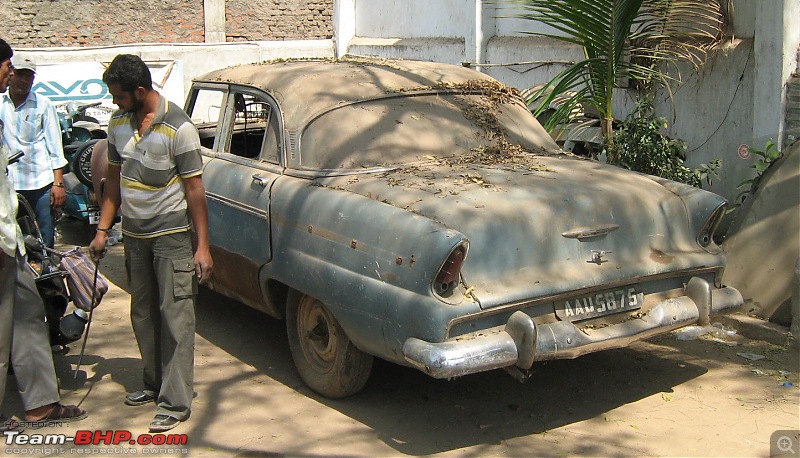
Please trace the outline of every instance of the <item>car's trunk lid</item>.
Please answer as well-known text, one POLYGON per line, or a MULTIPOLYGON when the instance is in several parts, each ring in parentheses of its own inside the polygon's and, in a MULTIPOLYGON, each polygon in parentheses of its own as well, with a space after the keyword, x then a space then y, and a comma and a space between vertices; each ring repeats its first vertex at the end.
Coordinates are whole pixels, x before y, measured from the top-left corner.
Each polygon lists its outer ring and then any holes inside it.
POLYGON ((466 235, 470 245, 468 257, 462 268, 463 279, 484 308, 628 279, 633 283, 638 277, 714 264, 718 258, 700 248, 689 225, 686 207, 680 198, 646 176, 590 161, 557 156, 539 157, 527 164, 496 166, 434 163, 371 176, 341 177, 327 181, 327 185, 340 187, 413 212, 435 220, 466 235))

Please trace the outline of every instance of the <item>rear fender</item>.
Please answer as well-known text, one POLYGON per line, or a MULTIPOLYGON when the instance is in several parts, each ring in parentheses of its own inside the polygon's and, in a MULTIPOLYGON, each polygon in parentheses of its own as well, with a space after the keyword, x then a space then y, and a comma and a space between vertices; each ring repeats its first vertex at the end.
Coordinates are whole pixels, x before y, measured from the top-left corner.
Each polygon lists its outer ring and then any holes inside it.
POLYGON ((419 317, 419 322, 410 319, 413 324, 402 332, 434 338, 443 336, 442 321, 446 322, 462 302, 472 302, 464 294, 463 284, 450 298, 440 298, 432 290, 433 280, 450 252, 466 240, 464 235, 430 219, 367 197, 334 189, 312 185, 306 180, 284 177, 274 184, 270 215, 272 223, 273 260, 262 269, 259 281, 261 285, 276 281, 320 300, 328 306, 354 343, 364 351, 387 358, 384 342, 390 341, 398 354, 401 343, 394 324, 398 315, 419 317), (435 320, 421 319, 444 313, 435 320), (380 328, 374 325, 376 319, 384 323, 380 328))
MULTIPOLYGON (((684 205, 686 211, 689 228, 692 234, 699 235, 711 217, 715 212, 719 213, 727 204, 727 200, 721 196, 705 190, 681 183, 672 181, 657 177, 649 177, 680 198, 684 205)), ((710 245, 703 247, 708 251, 714 254, 720 253, 722 251, 711 241, 710 245)))

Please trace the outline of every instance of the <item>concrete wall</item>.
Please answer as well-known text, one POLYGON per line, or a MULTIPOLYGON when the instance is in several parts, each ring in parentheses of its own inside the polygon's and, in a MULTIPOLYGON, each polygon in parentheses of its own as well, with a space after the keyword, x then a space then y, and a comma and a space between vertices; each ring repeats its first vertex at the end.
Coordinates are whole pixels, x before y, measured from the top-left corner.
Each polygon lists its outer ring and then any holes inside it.
POLYGON ((138 55, 146 62, 180 61, 184 76, 183 86, 184 94, 191 84, 191 79, 215 69, 229 66, 281 58, 304 57, 333 57, 334 53, 332 40, 306 40, 304 41, 259 42, 206 44, 145 44, 74 48, 15 48, 15 50, 27 51, 41 64, 47 64, 94 62, 109 63, 118 54, 129 53, 138 55))
MULTIPOLYGON (((525 32, 548 31, 543 25, 514 18, 516 11, 481 0, 268 0, 254 2, 243 0, 140 0, 134 9, 124 0, 21 1, 0 3, 0 35, 18 49, 30 49, 46 61, 109 61, 118 52, 140 53, 145 60, 181 59, 187 87, 190 79, 213 68, 280 57, 331 57, 348 53, 385 57, 401 57, 469 65, 521 89, 548 81, 569 62, 584 58, 580 48, 525 32)), ((711 189, 733 200, 738 183, 750 177, 752 159, 739 159, 739 145, 762 147, 769 137, 781 143, 787 103, 787 81, 797 66, 797 50, 800 45, 800 0, 732 0, 732 43, 714 58, 700 75, 684 74, 685 85, 677 90, 673 101, 665 97, 658 110, 672 122, 669 134, 688 141, 690 164, 697 165, 720 157, 724 167, 711 189)), ((623 118, 632 98, 620 89, 616 117, 623 118)))
POLYGON ((108 63, 118 53, 136 53, 146 61, 180 61, 184 76, 183 88, 188 88, 192 78, 219 67, 279 58, 302 57, 332 57, 335 53, 333 42, 334 24, 333 20, 334 0, 260 0, 256 2, 245 0, 140 0, 134 3, 123 0, 65 0, 59 1, 22 0, 14 2, 4 1, 0 3, 0 36, 12 45, 15 50, 30 51, 40 62, 53 64, 95 62, 108 63))
POLYGON ((785 148, 788 101, 788 82, 797 67, 797 50, 800 45, 800 0, 734 0, 732 42, 717 54, 698 75, 688 72, 684 75, 685 85, 681 87, 672 101, 665 98, 658 110, 670 119, 675 115, 675 123, 669 130, 669 135, 688 141, 689 164, 696 166, 718 158, 723 160, 723 168, 710 189, 732 200, 738 195, 737 186, 742 182, 755 176, 752 166, 758 156, 740 157, 738 153, 743 145, 763 150, 768 140, 774 141, 781 150, 785 148))
MULTIPOLYGON (((722 158, 723 166, 709 188, 732 201, 738 193, 736 187, 743 181, 752 177, 753 155, 743 160, 738 154, 741 145, 763 148, 768 139, 773 139, 781 148, 787 109, 787 81, 797 66, 797 50, 800 45, 800 0, 731 0, 729 12, 732 19, 729 29, 731 43, 719 52, 698 75, 684 68, 681 77, 685 83, 677 88, 673 98, 664 95, 656 108, 671 124, 667 134, 688 142, 689 164, 695 166, 722 158)), ((566 62, 584 59, 581 49, 555 40, 532 36, 526 32, 555 32, 540 24, 512 17, 519 11, 476 0, 451 0, 435 2, 433 9, 421 7, 423 0, 406 0, 398 6, 388 0, 342 0, 354 17, 352 24, 336 29, 348 32, 338 36, 337 52, 420 59, 456 63, 466 62, 505 83, 522 89, 548 81, 566 66, 566 62), (441 9, 460 8, 457 14, 445 14, 441 9), (420 16, 416 8, 427 13, 420 16)), ((615 105, 615 115, 622 119, 633 105, 633 94, 619 88, 615 105)))
MULTIPOLYGON (((739 157, 739 146, 746 145, 763 148, 767 138, 754 139, 755 75, 756 60, 753 48, 754 40, 750 38, 733 42, 725 46, 706 66, 699 75, 691 73, 691 69, 683 68, 684 85, 676 87, 671 99, 667 93, 662 93, 657 109, 670 125, 667 133, 674 138, 680 138, 687 142, 687 163, 695 167, 719 158, 723 164, 718 178, 712 178, 712 184, 707 188, 733 201, 739 192, 735 188, 744 181, 752 177, 750 168, 755 160, 755 155, 745 158, 739 157)), ((727 226, 728 218, 722 226, 727 226)))
POLYGON ((512 86, 526 88, 545 81, 564 68, 564 62, 583 58, 581 49, 552 39, 533 36, 526 32, 537 31, 551 33, 559 33, 543 24, 511 17, 520 12, 511 8, 505 8, 480 0, 441 0, 434 2, 423 0, 407 0, 400 2, 388 0, 345 0, 336 2, 353 17, 335 16, 337 30, 344 32, 337 35, 337 51, 340 56, 346 53, 387 57, 414 58, 456 64, 466 63, 512 86))

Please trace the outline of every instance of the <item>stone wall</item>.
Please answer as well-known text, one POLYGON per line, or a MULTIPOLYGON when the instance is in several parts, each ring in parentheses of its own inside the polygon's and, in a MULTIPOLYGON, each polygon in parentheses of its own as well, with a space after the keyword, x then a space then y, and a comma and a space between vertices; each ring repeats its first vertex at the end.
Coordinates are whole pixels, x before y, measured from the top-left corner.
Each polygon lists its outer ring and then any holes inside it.
POLYGON ((333 35, 333 0, 226 0, 226 31, 227 41, 309 40, 322 39, 331 39, 333 35))
MULTIPOLYGON (((16 48, 31 48, 101 46, 138 43, 204 43, 205 36, 204 0, 138 0, 134 2, 123 0, 21 0, 0 2, 0 36, 16 48)), ((292 40, 329 39, 333 36, 333 0, 216 0, 225 2, 226 41, 292 40)))
POLYGON ((787 105, 785 133, 785 145, 790 145, 800 138, 800 74, 795 74, 787 84, 787 105))

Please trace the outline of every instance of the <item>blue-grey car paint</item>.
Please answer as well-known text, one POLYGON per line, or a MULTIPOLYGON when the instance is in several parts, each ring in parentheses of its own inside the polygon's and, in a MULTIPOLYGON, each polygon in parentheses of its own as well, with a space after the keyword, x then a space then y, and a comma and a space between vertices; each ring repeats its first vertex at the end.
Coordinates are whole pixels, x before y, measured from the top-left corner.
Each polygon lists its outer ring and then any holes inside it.
MULTIPOLYGON (((531 173, 498 167, 480 170, 496 188, 490 190, 476 184, 443 196, 431 196, 423 187, 398 189, 387 184, 385 171, 358 172, 359 180, 351 180, 352 174, 275 169, 222 154, 207 153, 206 177, 214 245, 240 257, 240 268, 258 271, 242 277, 256 282, 262 297, 241 298, 247 303, 275 316, 282 316, 281 304, 275 303, 267 285, 281 284, 321 300, 330 309, 358 349, 394 362, 415 366, 435 376, 454 376, 516 363, 520 355, 498 350, 495 362, 482 365, 481 354, 464 362, 475 367, 445 368, 439 372, 408 358, 416 342, 436 344, 459 336, 450 331, 466 332, 465 341, 484 334, 504 348, 533 326, 512 318, 519 310, 534 310, 550 316, 555 297, 622 284, 672 282, 671 289, 682 289, 695 278, 719 292, 719 312, 742 304, 734 289, 721 289, 717 279, 724 265, 724 254, 717 249, 700 247, 694 238, 711 213, 725 203, 716 195, 578 159, 565 157, 544 158, 549 170, 531 173), (450 252, 459 245, 469 245, 469 253, 462 271, 463 282, 450 298, 439 297, 432 289, 433 279, 450 252), (603 213, 616 215, 613 221, 600 218, 599 225, 616 224, 620 228, 587 240, 560 235, 593 225, 603 213), (252 173, 264 173, 267 186, 253 183, 252 173), (607 262, 591 262, 596 251, 607 253, 607 262), (648 241, 627 245, 641 233, 650 234, 648 241), (522 218, 490 218, 495 211, 507 216, 519 213, 522 218), (504 332, 504 326, 519 330, 504 332)), ((597 345, 595 349, 609 348, 700 320, 702 307, 691 298, 662 301, 662 308, 682 315, 647 330, 630 328, 631 335, 617 336, 617 343, 597 345)), ((282 132, 283 165, 299 164, 301 126, 282 132)), ((553 334, 534 343, 547 346, 524 360, 549 359, 548 353, 560 340, 553 334)), ((572 325, 545 319, 539 328, 552 332, 572 325)), ((434 170, 434 179, 445 179, 447 172, 434 170)), ((252 72, 254 88, 259 80, 257 67, 252 72)), ((575 357, 579 352, 565 353, 559 357, 575 357)), ((216 71, 210 81, 219 81, 220 73, 216 71)), ((240 77, 231 83, 244 84, 240 77)))

